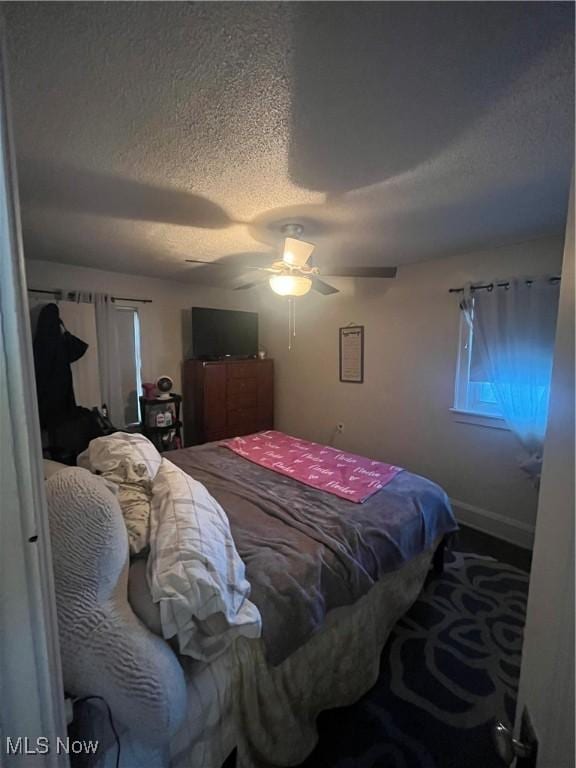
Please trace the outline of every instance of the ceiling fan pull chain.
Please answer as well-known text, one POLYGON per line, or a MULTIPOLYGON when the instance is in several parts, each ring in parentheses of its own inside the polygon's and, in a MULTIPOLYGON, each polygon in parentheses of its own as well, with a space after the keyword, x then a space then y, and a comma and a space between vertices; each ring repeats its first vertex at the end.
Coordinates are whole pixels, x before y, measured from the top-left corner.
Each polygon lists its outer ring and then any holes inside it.
POLYGON ((293 339, 296 335, 296 304, 293 297, 288 297, 288 348, 291 352, 293 343, 293 339))
POLYGON ((292 346, 291 320, 292 304, 292 300, 289 296, 288 301, 288 348, 291 352, 292 346))

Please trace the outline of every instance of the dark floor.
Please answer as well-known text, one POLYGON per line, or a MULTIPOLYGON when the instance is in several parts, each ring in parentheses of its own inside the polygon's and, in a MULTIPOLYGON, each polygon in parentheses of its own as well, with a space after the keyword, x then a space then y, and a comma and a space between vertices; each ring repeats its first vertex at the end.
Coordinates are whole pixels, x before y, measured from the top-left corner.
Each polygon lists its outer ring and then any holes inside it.
POLYGON ((532 551, 525 549, 463 525, 462 524, 451 547, 457 551, 466 552, 473 552, 480 555, 493 557, 501 562, 510 564, 529 573, 531 567, 532 551))

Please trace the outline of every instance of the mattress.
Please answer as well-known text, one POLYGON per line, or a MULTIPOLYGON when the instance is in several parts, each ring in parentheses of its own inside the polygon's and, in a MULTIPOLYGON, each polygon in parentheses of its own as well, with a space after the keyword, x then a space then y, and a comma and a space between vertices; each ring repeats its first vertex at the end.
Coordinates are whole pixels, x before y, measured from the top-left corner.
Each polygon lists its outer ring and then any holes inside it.
MULTIPOLYGON (((237 768, 266 768, 295 765, 303 761, 313 749, 317 741, 316 718, 323 710, 352 704, 371 688, 378 676, 381 652, 396 622, 414 603, 424 583, 434 551, 433 547, 400 569, 384 576, 365 596, 352 605, 334 609, 327 616, 322 628, 293 654, 278 666, 267 663, 263 641, 241 640, 211 664, 202 664, 187 657, 179 657, 185 672, 187 692, 186 718, 178 731, 165 748, 151 748, 134 740, 127 730, 120 730, 122 755, 121 765, 130 768, 220 768, 234 747, 238 749, 237 768)), ((96 703, 85 706, 78 725, 84 738, 97 738, 100 742, 98 753, 91 765, 101 768, 115 768, 117 749, 105 711, 96 703)))
POLYGON ((447 496, 440 487, 428 479, 403 471, 364 503, 357 504, 311 487, 253 463, 216 443, 168 453, 169 460, 204 485, 226 512, 235 546, 246 566, 246 576, 251 586, 250 598, 262 615, 262 635, 266 660, 273 665, 279 665, 319 631, 331 610, 354 603, 385 575, 400 569, 414 558, 431 549, 435 541, 457 529, 447 496))
MULTIPOLYGON (((169 453, 169 459, 203 483, 227 511, 236 546, 246 564, 255 602, 261 610, 270 634, 257 640, 240 638, 226 652, 208 665, 181 657, 186 680, 187 708, 185 720, 171 741, 160 749, 147 749, 122 731, 122 765, 152 768, 219 768, 236 745, 238 751, 237 768, 266 768, 299 764, 313 749, 317 740, 316 719, 321 710, 352 704, 374 684, 378 674, 381 652, 396 621, 410 608, 423 586, 435 548, 444 535, 457 528, 445 495, 435 484, 404 471, 365 504, 359 505, 319 492, 245 461, 226 449, 211 445, 169 453), (273 598, 283 590, 282 573, 298 588, 287 592, 288 607, 273 598), (345 588, 338 594, 321 591, 333 575, 345 588), (273 580, 271 598, 262 591, 273 580), (286 634, 280 646, 273 639, 286 634), (315 593, 315 599, 299 599, 315 593)), ((97 731, 102 740, 98 766, 115 766, 116 750, 113 740, 106 736, 106 714, 102 713, 97 731)))
POLYGON ((187 719, 170 745, 170 768, 219 768, 234 746, 238 749, 237 768, 270 768, 274 766, 297 765, 309 755, 317 741, 316 718, 322 710, 353 704, 372 687, 378 676, 381 652, 397 620, 408 610, 419 594, 429 568, 432 551, 418 557, 399 571, 387 575, 354 605, 338 608, 330 612, 322 629, 280 665, 273 667, 266 661, 263 642, 241 639, 224 657, 202 668, 191 666, 187 673, 189 700, 187 719))
MULTIPOLYGON (((330 612, 322 629, 280 665, 273 667, 267 663, 262 641, 240 640, 225 654, 207 666, 182 657, 187 682, 188 702, 186 719, 166 750, 147 750, 140 745, 132 743, 126 733, 122 734, 122 764, 129 766, 143 765, 147 768, 220 768, 234 747, 238 748, 237 768, 270 768, 274 766, 297 765, 309 755, 317 741, 316 718, 322 710, 352 704, 371 688, 378 676, 381 652, 397 620, 408 610, 419 594, 429 568, 432 555, 432 550, 416 558, 401 570, 387 575, 354 605, 337 608, 330 612)), ((116 754, 114 743, 108 742, 105 758, 97 765, 113 768, 116 754)), ((99 733, 105 732, 106 724, 103 718, 99 733)))

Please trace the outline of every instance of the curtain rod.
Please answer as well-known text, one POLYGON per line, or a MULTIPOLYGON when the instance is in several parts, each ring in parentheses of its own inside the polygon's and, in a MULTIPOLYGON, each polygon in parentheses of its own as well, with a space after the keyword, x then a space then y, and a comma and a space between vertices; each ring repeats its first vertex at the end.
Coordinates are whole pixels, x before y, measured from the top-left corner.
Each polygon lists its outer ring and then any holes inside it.
MULTIPOLYGON (((506 288, 510 286, 510 281, 503 282, 490 282, 492 283, 474 285, 470 286, 470 291, 483 290, 491 291, 496 287, 502 287, 506 288)), ((464 287, 460 287, 458 288, 453 288, 449 289, 449 293, 460 293, 464 291, 464 287)), ((549 282, 557 282, 561 280, 560 276, 553 276, 549 278, 549 282)), ((525 284, 532 284, 535 280, 529 279, 525 280, 525 284)))
MULTIPOLYGON (((77 295, 78 291, 49 290, 28 288, 28 292, 47 294, 57 297, 60 297, 64 300, 72 300, 77 295)), ((152 303, 151 299, 132 298, 111 296, 113 302, 121 301, 125 301, 143 303, 152 303)))

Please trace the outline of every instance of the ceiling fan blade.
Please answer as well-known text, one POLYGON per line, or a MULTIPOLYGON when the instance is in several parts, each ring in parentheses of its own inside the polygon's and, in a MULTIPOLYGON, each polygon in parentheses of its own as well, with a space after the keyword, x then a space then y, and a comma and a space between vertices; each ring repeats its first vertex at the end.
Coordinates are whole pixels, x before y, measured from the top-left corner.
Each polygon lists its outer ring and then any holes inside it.
POLYGON ((248 270, 238 277, 233 286, 233 290, 246 290, 265 284, 270 278, 266 275, 261 273, 267 270, 260 270, 260 274, 253 274, 252 270, 248 270))
POLYGON ((239 264, 235 264, 230 262, 224 262, 216 260, 215 261, 196 259, 185 259, 185 262, 195 264, 201 264, 206 266, 224 268, 231 272, 240 270, 243 273, 249 271, 279 271, 270 267, 264 266, 257 266, 243 263, 239 264))
POLYGON ((230 270, 235 270, 242 269, 243 271, 255 269, 259 269, 257 267, 253 267, 249 265, 241 264, 234 264, 229 262, 225 262, 195 259, 185 259, 186 263, 198 264, 205 265, 205 266, 222 268, 230 270))
POLYGON ((397 267, 344 267, 337 266, 333 267, 321 268, 321 272, 323 276, 342 277, 377 278, 395 278, 397 271, 397 267))
POLYGON ((315 291, 320 293, 324 295, 329 295, 340 292, 338 289, 321 280, 317 278, 313 278, 311 288, 315 291))
POLYGON ((301 267, 307 262, 313 251, 315 246, 308 242, 289 237, 285 237, 284 246, 282 258, 286 263, 292 266, 301 267))

